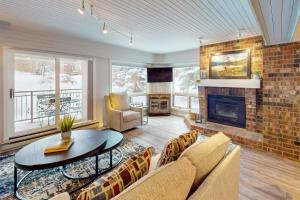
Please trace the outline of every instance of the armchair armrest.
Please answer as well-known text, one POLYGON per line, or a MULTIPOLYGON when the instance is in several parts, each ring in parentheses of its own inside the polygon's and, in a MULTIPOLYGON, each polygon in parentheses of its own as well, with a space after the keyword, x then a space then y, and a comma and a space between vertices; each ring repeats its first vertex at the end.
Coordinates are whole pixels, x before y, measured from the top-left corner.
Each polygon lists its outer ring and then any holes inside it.
POLYGON ((137 112, 140 112, 142 115, 143 108, 141 107, 130 106, 130 110, 137 112))
POLYGON ((121 120, 123 117, 123 112, 118 110, 112 109, 108 112, 110 112, 110 118, 117 120, 123 121, 121 120))
POLYGON ((130 106, 130 110, 137 112, 141 113, 140 114, 141 125, 143 122, 143 107, 140 107, 130 106))

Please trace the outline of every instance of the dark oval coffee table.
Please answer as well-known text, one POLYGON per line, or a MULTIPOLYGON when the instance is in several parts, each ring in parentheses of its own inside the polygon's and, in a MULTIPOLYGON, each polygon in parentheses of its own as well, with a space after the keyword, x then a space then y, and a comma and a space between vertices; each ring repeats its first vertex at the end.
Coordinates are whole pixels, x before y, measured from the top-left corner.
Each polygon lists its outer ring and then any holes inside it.
POLYGON ((118 132, 110 130, 105 130, 101 131, 95 130, 76 130, 72 132, 72 137, 74 141, 68 151, 59 153, 49 154, 44 155, 44 149, 50 144, 60 139, 61 135, 57 134, 38 140, 22 148, 15 154, 14 169, 14 190, 15 196, 19 199, 25 199, 18 193, 18 189, 26 177, 35 170, 48 169, 56 167, 62 167, 62 172, 65 177, 72 179, 92 179, 80 187, 68 193, 71 193, 75 192, 91 183, 100 175, 110 170, 121 162, 123 157, 122 151, 115 148, 120 145, 123 140, 123 135, 118 132), (91 156, 95 156, 95 174, 87 177, 73 177, 65 173, 66 165, 83 159, 91 156), (110 167, 106 169, 102 169, 99 173, 98 162, 98 155, 106 152, 110 152, 110 167), (116 164, 113 165, 112 160, 112 152, 113 148, 121 153, 121 157, 116 164), (18 182, 17 177, 17 169, 25 170, 26 171, 31 171, 23 177, 18 182))

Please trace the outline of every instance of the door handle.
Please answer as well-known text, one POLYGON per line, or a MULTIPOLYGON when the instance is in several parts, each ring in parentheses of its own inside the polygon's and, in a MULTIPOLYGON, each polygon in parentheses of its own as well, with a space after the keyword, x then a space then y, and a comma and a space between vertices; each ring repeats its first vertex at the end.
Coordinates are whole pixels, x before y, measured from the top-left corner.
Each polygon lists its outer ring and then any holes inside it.
POLYGON ((11 99, 13 99, 15 95, 14 94, 14 89, 12 87, 9 91, 9 95, 11 99))

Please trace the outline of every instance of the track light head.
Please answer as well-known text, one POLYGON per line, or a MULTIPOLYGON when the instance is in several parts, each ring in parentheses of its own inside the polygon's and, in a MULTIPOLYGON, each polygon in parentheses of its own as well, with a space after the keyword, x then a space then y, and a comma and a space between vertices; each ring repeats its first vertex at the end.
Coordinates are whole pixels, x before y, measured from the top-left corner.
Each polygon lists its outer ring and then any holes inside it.
POLYGON ((106 28, 106 24, 105 21, 102 29, 102 33, 105 34, 109 33, 108 32, 108 30, 106 28))
POLYGON ((80 15, 84 15, 85 8, 85 4, 84 0, 82 0, 82 4, 81 8, 77 9, 77 11, 78 11, 80 15))
POLYGON ((131 33, 129 44, 129 46, 132 46, 133 44, 133 34, 131 33))
POLYGON ((93 9, 94 5, 92 3, 90 6, 90 15, 93 16, 93 9))
POLYGON ((202 45, 202 43, 203 37, 198 37, 197 39, 200 45, 202 45))

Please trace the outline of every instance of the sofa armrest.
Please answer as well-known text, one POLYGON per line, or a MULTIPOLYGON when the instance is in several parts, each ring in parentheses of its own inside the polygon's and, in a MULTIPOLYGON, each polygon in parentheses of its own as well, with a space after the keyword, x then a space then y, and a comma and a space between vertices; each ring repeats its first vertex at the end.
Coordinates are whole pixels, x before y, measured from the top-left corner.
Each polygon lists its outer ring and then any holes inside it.
POLYGON ((50 200, 71 200, 71 199, 68 193, 66 192, 62 193, 61 193, 49 199, 50 200))

